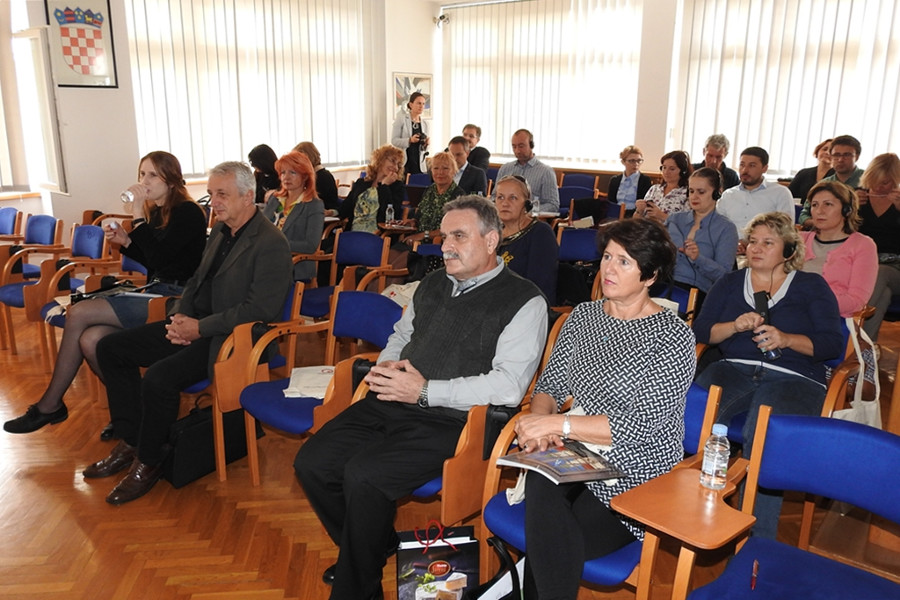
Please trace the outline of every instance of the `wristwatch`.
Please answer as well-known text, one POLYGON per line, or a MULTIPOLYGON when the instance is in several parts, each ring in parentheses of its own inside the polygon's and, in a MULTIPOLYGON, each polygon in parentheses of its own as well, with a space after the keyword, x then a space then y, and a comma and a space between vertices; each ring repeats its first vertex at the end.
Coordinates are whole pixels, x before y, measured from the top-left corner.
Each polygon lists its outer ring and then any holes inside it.
POLYGON ((562 436, 561 436, 563 440, 567 440, 571 433, 571 427, 570 418, 567 412, 564 417, 564 420, 562 428, 562 436))
POLYGON ((428 399, 428 382, 426 381, 421 390, 417 402, 418 406, 422 408, 429 408, 428 399))

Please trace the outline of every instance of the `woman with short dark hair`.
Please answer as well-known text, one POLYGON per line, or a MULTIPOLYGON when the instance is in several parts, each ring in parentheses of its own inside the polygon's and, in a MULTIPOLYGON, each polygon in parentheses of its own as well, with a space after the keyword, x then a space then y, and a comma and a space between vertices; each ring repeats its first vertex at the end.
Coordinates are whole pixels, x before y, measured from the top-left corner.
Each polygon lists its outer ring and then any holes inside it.
POLYGON ((526 481, 526 526, 527 548, 525 598, 576 598, 584 561, 607 555, 643 537, 642 526, 610 510, 610 498, 670 470, 683 456, 685 398, 695 367, 695 339, 689 327, 674 313, 662 308, 651 300, 648 289, 655 281, 671 277, 676 251, 664 227, 649 219, 625 219, 601 227, 597 240, 602 257, 597 277, 601 277, 604 299, 577 305, 562 328, 547 365, 537 383, 531 402, 531 412, 520 417, 515 428, 523 452, 541 451, 570 439, 602 446, 601 453, 626 475, 613 482, 587 482, 556 485, 542 475, 529 470, 526 481), (573 397, 573 410, 562 415, 558 412, 569 397, 573 397))

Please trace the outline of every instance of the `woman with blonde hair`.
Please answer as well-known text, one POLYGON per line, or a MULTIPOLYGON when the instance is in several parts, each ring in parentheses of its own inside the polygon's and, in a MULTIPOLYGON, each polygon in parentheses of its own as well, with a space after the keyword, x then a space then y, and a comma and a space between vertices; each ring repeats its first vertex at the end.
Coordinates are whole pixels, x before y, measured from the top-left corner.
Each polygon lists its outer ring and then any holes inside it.
POLYGON ((868 166, 862 176, 860 183, 861 187, 857 192, 860 204, 859 215, 862 221, 858 230, 873 239, 879 254, 879 269, 874 291, 868 303, 876 308, 875 315, 866 321, 864 328, 872 339, 876 341, 879 328, 893 295, 900 295, 900 159, 895 153, 886 153, 875 157, 868 166))
POLYGON ((608 190, 608 201, 619 204, 624 204, 626 208, 626 217, 630 217, 635 211, 635 201, 644 199, 652 184, 650 177, 640 172, 640 168, 644 161, 642 150, 634 145, 629 145, 620 152, 620 160, 624 167, 624 172, 614 176, 610 179, 608 190))
POLYGON ((373 151, 365 176, 358 179, 353 185, 350 192, 338 210, 338 216, 346 220, 353 231, 365 231, 377 234, 379 221, 384 223, 387 205, 393 205, 395 218, 402 216, 402 205, 405 194, 405 186, 403 182, 403 151, 391 145, 385 145, 373 151))
POLYGON ((433 183, 424 191, 421 200, 416 208, 417 227, 419 232, 430 232, 432 237, 438 233, 443 215, 443 207, 447 202, 465 194, 464 192, 453 180, 458 170, 456 162, 448 152, 442 152, 435 155, 431 161, 431 171, 433 183))
MULTIPOLYGON (((315 175, 312 165, 306 155, 293 151, 276 160, 275 166, 281 181, 281 188, 268 194, 268 199, 263 212, 266 217, 276 223, 289 241, 291 251, 295 253, 313 253, 318 249, 324 226, 324 207, 322 201, 317 197, 315 175)), ((298 281, 310 281, 316 274, 316 264, 312 261, 302 261, 294 266, 294 279, 298 281)))
MULTIPOLYGON (((774 414, 819 415, 825 396, 825 362, 840 355, 845 346, 837 300, 821 275, 801 271, 806 253, 805 245, 789 216, 779 212, 757 215, 746 228, 748 268, 725 274, 713 285, 693 326, 697 342, 716 345, 724 358, 708 366, 695 380, 702 388, 718 384, 723 390, 717 422, 728 424, 737 414, 748 413, 743 430, 743 454, 749 458, 760 404, 771 405, 774 414)), ((761 493, 757 498, 755 535, 774 539, 781 507, 781 497, 761 493)))

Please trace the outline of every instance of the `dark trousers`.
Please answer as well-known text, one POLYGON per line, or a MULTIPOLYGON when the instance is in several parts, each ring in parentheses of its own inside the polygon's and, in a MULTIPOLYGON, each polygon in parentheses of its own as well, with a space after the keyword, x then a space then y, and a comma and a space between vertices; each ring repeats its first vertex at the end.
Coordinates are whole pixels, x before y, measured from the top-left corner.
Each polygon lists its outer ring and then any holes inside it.
POLYGON ((101 339, 97 347, 98 362, 106 384, 110 415, 116 432, 125 442, 138 447, 138 457, 144 464, 157 465, 162 461, 169 430, 178 417, 181 390, 207 377, 211 338, 201 338, 186 346, 176 345, 166 339, 165 320, 110 334, 101 339), (139 370, 143 367, 148 368, 142 378, 139 370))
POLYGON ((524 588, 525 600, 545 600, 566 599, 573 600, 577 597, 584 562, 610 553, 623 547, 636 539, 615 514, 582 483, 557 485, 542 475, 529 471, 526 480, 526 539, 528 544, 524 588))
POLYGON ((297 455, 294 466, 298 478, 311 504, 330 537, 340 547, 331 599, 358 600, 370 597, 379 589, 387 550, 393 536, 396 501, 428 481, 441 475, 443 461, 453 455, 460 434, 465 423, 465 414, 458 411, 422 409, 415 405, 380 401, 368 396, 344 411, 304 443, 297 455))

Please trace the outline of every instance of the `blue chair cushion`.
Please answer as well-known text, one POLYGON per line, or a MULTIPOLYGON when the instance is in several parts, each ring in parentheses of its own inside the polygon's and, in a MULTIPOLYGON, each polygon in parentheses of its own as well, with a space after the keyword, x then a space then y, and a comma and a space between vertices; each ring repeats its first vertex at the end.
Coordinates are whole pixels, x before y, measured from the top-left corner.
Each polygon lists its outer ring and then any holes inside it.
POLYGON ((59 306, 58 302, 52 301, 43 306, 40 313, 42 319, 48 322, 51 326, 61 328, 65 327, 65 314, 58 314, 52 317, 48 321, 47 316, 49 311, 59 306))
POLYGON ((22 265, 22 274, 24 279, 38 279, 40 276, 40 266, 26 263, 22 265))
POLYGON ((303 296, 300 310, 300 314, 312 318, 320 318, 328 315, 330 311, 330 298, 334 291, 334 286, 324 286, 305 290, 303 296))
POLYGON ((23 288, 26 286, 33 285, 37 282, 32 281, 30 282, 18 282, 5 285, 0 288, 0 302, 11 307, 24 308, 24 299, 23 288))
POLYGON ((751 537, 740 551, 729 563, 723 574, 713 582, 694 591, 688 598, 696 600, 727 598, 731 600, 764 598, 768 600, 794 600, 800 598, 811 600, 845 600, 851 598, 900 598, 900 585, 867 572, 773 540, 751 537), (758 574, 755 590, 750 590, 750 580, 754 558, 759 562, 758 574))
POLYGON ((619 585, 628 578, 640 561, 642 542, 635 541, 605 556, 585 562, 583 569, 582 578, 594 584, 609 586, 619 585))
POLYGON ((741 445, 744 443, 743 430, 749 415, 749 411, 744 411, 734 416, 728 424, 728 432, 727 437, 731 443, 741 445))
POLYGON ((438 494, 442 488, 442 476, 433 479, 416 489, 411 493, 414 497, 423 498, 427 498, 438 494))
POLYGON ((255 418, 264 423, 291 434, 301 434, 306 432, 313 426, 313 412, 315 407, 319 406, 323 403, 322 399, 306 397, 300 398, 286 398, 283 393, 290 383, 289 377, 275 381, 254 383, 244 388, 240 395, 240 402, 243 408, 255 418))
POLYGON ((521 551, 526 551, 525 528, 525 502, 510 506, 506 500, 505 491, 492 496, 483 511, 484 522, 493 534, 500 538, 509 545, 521 551))
POLYGON ((182 390, 183 393, 190 394, 195 394, 199 393, 203 391, 210 386, 212 382, 208 379, 204 379, 194 384, 193 384, 182 390))

